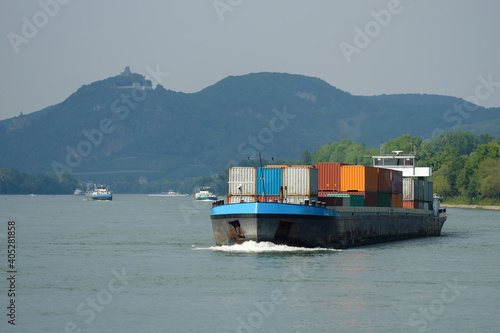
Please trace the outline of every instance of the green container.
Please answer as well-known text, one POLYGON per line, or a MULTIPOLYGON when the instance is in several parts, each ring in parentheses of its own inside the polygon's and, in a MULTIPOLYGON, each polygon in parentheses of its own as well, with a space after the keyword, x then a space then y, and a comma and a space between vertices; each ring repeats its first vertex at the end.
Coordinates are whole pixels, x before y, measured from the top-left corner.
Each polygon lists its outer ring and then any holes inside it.
POLYGON ((339 193, 330 193, 325 195, 327 196, 325 197, 350 197, 350 195, 349 194, 339 193))
POLYGON ((350 197, 350 205, 353 207, 364 207, 364 195, 351 194, 350 197))
POLYGON ((391 207, 391 194, 389 193, 385 193, 379 192, 378 195, 378 207, 391 207))

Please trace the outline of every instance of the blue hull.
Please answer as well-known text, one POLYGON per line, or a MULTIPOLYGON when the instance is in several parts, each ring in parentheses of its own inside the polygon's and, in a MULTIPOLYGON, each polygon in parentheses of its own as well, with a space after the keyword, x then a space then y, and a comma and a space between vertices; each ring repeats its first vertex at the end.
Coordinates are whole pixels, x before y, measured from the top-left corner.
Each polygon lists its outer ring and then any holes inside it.
POLYGON ((435 217, 431 211, 397 208, 355 207, 325 208, 302 205, 275 203, 244 203, 224 205, 216 201, 211 210, 211 218, 215 241, 216 245, 229 245, 250 240, 258 242, 269 241, 278 244, 311 247, 323 247, 344 248, 388 241, 429 236, 439 236, 446 217, 445 213, 435 217))

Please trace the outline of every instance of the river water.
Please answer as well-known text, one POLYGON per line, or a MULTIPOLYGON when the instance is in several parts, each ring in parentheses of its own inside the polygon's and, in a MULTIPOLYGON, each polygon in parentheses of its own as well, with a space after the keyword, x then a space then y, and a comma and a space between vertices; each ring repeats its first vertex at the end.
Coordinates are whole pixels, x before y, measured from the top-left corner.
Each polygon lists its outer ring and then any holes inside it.
POLYGON ((251 243, 226 247, 215 247, 209 216, 210 203, 193 201, 192 197, 151 197, 144 195, 115 195, 112 202, 91 202, 75 196, 4 196, 0 198, 0 309, 0 332, 474 332, 498 332, 500 301, 500 211, 448 209, 448 219, 443 228, 442 236, 381 244, 346 250, 310 249, 251 243), (15 229, 15 257, 8 261, 9 220, 15 229), (12 299, 16 307, 12 313, 12 299))

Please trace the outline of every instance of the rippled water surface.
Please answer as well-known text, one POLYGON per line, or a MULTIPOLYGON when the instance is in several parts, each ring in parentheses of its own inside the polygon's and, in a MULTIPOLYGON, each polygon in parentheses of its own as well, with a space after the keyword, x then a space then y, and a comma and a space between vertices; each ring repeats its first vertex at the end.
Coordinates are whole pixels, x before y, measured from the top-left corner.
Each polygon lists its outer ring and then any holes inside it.
POLYGON ((191 197, 150 197, 143 195, 116 195, 112 202, 90 202, 74 196, 1 196, 0 248, 0 309, 0 332, 131 332, 497 332, 500 301, 500 211, 449 209, 442 236, 382 244, 346 250, 310 249, 254 243, 222 247, 215 247, 209 216, 210 203, 193 201, 191 197), (9 289, 7 247, 8 220, 16 221, 16 326, 8 324, 9 289))

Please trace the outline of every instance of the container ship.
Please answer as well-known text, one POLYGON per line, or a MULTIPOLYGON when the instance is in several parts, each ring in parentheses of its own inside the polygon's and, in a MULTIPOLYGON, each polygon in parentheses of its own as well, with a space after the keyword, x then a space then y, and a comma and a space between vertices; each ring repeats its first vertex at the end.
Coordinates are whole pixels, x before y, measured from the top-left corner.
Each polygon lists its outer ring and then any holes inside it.
POLYGON ((434 196, 432 183, 425 179, 433 174, 431 168, 415 167, 416 154, 401 155, 401 150, 390 155, 370 156, 373 160, 373 166, 364 166, 339 163, 317 163, 313 166, 267 165, 263 167, 231 167, 229 171, 229 194, 226 199, 213 202, 210 215, 216 245, 229 245, 250 241, 262 242, 267 241, 277 244, 307 247, 326 247, 339 249, 383 242, 422 237, 439 236, 446 217, 446 209, 441 209, 438 198, 434 196))

